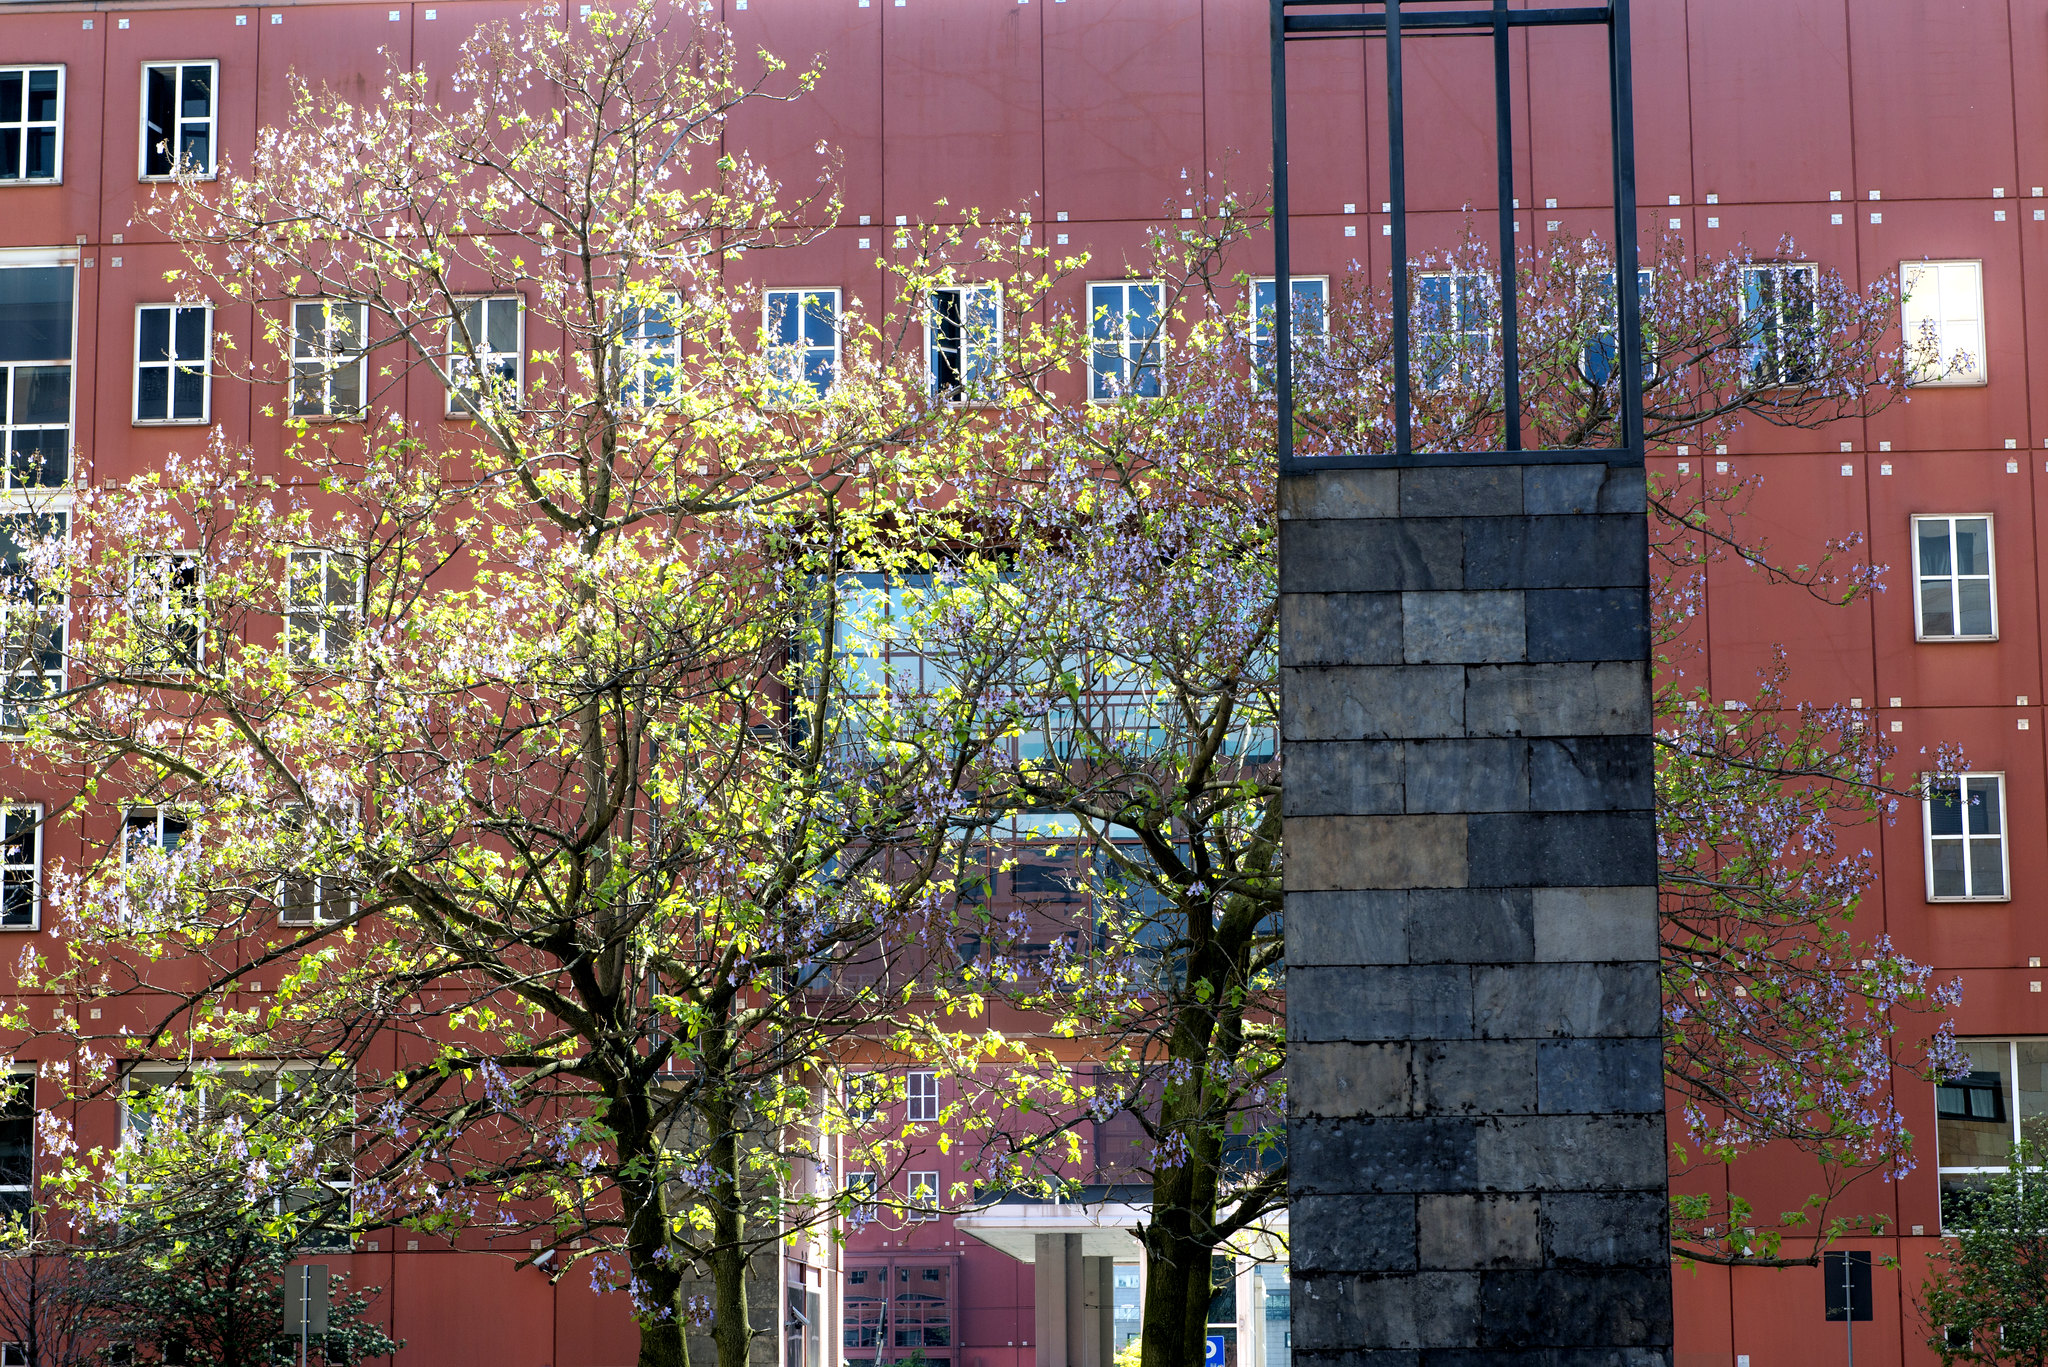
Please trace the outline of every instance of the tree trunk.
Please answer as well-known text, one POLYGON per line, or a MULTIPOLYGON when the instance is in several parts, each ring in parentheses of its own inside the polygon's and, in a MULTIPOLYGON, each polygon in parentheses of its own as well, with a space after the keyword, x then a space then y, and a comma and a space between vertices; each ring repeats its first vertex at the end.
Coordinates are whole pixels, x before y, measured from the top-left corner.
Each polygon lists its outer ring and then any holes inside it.
POLYGON ((713 1240, 710 1258, 712 1277, 712 1337, 716 1349, 717 1367, 747 1367, 753 1335, 749 1318, 748 1281, 750 1266, 739 1187, 740 1144, 735 1109, 715 1088, 703 1112, 711 1130, 709 1156, 713 1173, 713 1240))
POLYGON ((1147 1259, 1141 1345, 1141 1367, 1200 1367, 1204 1357, 1211 1251, 1208 1246, 1187 1236, 1185 1211, 1170 1208, 1162 1212, 1155 1206, 1154 1217, 1145 1230, 1144 1242, 1147 1259))
POLYGON ((617 1140, 622 1171, 646 1175, 621 1179, 619 1186, 626 1208, 634 1212, 625 1232, 630 1275, 636 1284, 635 1311, 641 1334, 638 1367, 689 1367, 687 1325, 681 1296, 682 1276, 669 1241, 667 1194, 660 1177, 659 1146, 645 1129, 637 1125, 620 1130, 617 1140))

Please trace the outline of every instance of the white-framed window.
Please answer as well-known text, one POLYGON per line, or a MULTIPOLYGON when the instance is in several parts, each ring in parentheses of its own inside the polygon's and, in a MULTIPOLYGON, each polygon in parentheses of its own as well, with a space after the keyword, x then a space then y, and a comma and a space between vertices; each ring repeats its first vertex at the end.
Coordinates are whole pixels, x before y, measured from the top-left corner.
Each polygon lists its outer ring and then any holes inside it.
POLYGON ((1925 515, 1913 517, 1916 635, 1919 640, 1995 640, 1998 635, 1992 517, 1987 515, 1925 515))
POLYGON ((156 423, 203 424, 209 420, 211 307, 203 305, 142 305, 137 308, 135 334, 134 424, 156 423))
POLYGON ((1927 261, 1903 263, 1900 274, 1903 340, 1914 372, 1914 384, 1981 385, 1987 382, 1982 261, 1927 261))
POLYGON ((1125 396, 1156 397, 1160 394, 1160 365, 1164 318, 1164 285, 1156 281, 1092 282, 1088 288, 1091 345, 1089 399, 1110 400, 1125 396))
MULTIPOLYGON (((1601 330, 1581 351, 1580 362, 1581 372, 1587 382, 1597 386, 1607 382, 1619 357, 1619 305, 1616 272, 1610 269, 1593 274, 1590 285, 1595 295, 1594 304, 1601 330)), ((1643 358, 1643 375, 1646 382, 1655 377, 1656 361, 1647 353, 1654 271, 1642 267, 1637 273, 1639 315, 1646 352, 1643 358)))
POLYGON ((934 1221, 940 1218, 939 1199, 939 1173, 934 1170, 913 1170, 906 1174, 906 1219, 910 1222, 934 1221))
POLYGON ((0 183, 56 182, 62 179, 63 123, 65 69, 61 64, 36 66, 0 66, 0 183))
POLYGON ((293 808, 285 814, 284 826, 299 836, 299 858, 313 866, 297 869, 282 880, 279 895, 280 923, 287 926, 311 926, 343 920, 355 913, 356 905, 351 882, 344 874, 325 869, 330 853, 322 847, 328 843, 332 832, 346 836, 356 824, 357 810, 352 803, 344 809, 323 809, 311 815, 304 808, 293 808))
POLYGON ((855 1071, 844 1074, 845 1105, 849 1121, 857 1127, 871 1126, 883 1120, 887 1086, 883 1075, 870 1071, 855 1071))
POLYGON ((936 1073, 928 1071, 915 1071, 908 1074, 906 1085, 906 1122, 935 1122, 939 1117, 939 1091, 936 1073))
POLYGON ((69 254, 35 253, 0 253, 0 441, 5 445, 5 488, 10 489, 53 489, 68 484, 74 389, 76 264, 69 254))
POLYGON ((1951 1232, 1963 1224, 1974 1192, 1988 1177, 2008 1171, 2013 1145, 2023 1137, 2038 1143, 2048 1142, 2048 1038, 1960 1039, 1956 1044, 1971 1066, 1967 1075, 1936 1084, 1936 1155, 1943 1227, 1951 1232))
POLYGON ((873 1220, 878 1213, 876 1204, 877 1180, 874 1171, 855 1171, 847 1174, 847 1187, 851 1197, 852 1214, 859 1220, 873 1220))
POLYGON ((1967 773, 1929 779, 1923 803, 1928 897, 1930 901, 2009 900, 2004 774, 2000 773, 1967 773))
POLYGON ((133 557, 129 596, 129 612, 143 643, 142 660, 151 667, 195 671, 201 662, 203 647, 203 572, 197 554, 184 550, 139 554, 133 557))
POLYGON ((191 817, 188 810, 177 806, 154 805, 125 808, 122 816, 121 861, 125 867, 141 864, 158 855, 167 856, 175 852, 190 835, 191 817))
POLYGON ((290 551, 287 569, 285 630, 289 659, 302 666, 333 665, 345 659, 353 643, 364 612, 366 583, 362 559, 352 553, 324 548, 308 548, 290 551))
POLYGON ((680 343, 672 303, 666 306, 633 306, 622 309, 619 348, 622 400, 626 407, 641 409, 662 407, 674 399, 681 358, 680 343))
POLYGON ((217 60, 146 63, 142 69, 141 128, 138 176, 144 180, 164 180, 183 170, 209 178, 216 170, 217 60))
POLYGON ((364 409, 366 369, 366 305, 337 299, 293 303, 291 347, 292 383, 292 412, 295 417, 358 418, 364 409))
POLYGON ((523 316, 522 299, 515 294, 458 300, 450 319, 448 372, 451 381, 446 410, 448 417, 474 416, 479 398, 487 396, 498 404, 516 406, 520 400, 523 316))
MULTIPOLYGON (((1270 389, 1274 382, 1274 328, 1277 315, 1277 277, 1258 277, 1253 280, 1248 296, 1248 330, 1251 343, 1254 382, 1261 389, 1270 389)), ((1292 276, 1289 282, 1291 301, 1290 315, 1297 345, 1305 338, 1320 339, 1328 335, 1328 277, 1292 276)))
POLYGON ((1747 367, 1751 383, 1788 387, 1812 382, 1819 345, 1815 313, 1819 282, 1819 266, 1814 262, 1760 264, 1743 268, 1742 320, 1748 352, 1747 367))
MULTIPOLYGON (((0 1075, 0 1224, 28 1223, 33 1201, 35 1142, 35 1078, 31 1072, 11 1071, 0 1075)), ((4 1357, 0 1357, 0 1367, 8 1367, 4 1357)))
MULTIPOLYGON (((344 1071, 298 1061, 205 1060, 190 1064, 139 1064, 124 1076, 121 1100, 121 1146, 147 1145, 160 1124, 174 1126, 184 1133, 226 1133, 221 1121, 233 1119, 245 1130, 260 1130, 304 1144, 312 1157, 301 1183, 268 1196, 266 1204, 278 1215, 329 1204, 334 1209, 298 1229, 300 1250, 344 1250, 351 1245, 348 1223, 353 1191, 354 1098, 352 1077, 344 1071)), ((273 1181, 285 1181, 301 1174, 271 1173, 273 1181)))
POLYGON ((0 724, 17 725, 46 697, 64 689, 69 598, 63 592, 50 590, 37 580, 27 558, 31 546, 68 534, 68 513, 61 511, 0 513, 0 724))
POLYGON ((40 923, 40 876, 43 809, 40 804, 11 803, 0 807, 0 930, 38 930, 40 923))
POLYGON ((30 1367, 26 1346, 22 1342, 0 1342, 0 1367, 30 1367))
POLYGON ((995 283, 935 288, 931 293, 926 316, 926 355, 929 390, 936 396, 952 402, 971 401, 986 394, 998 370, 1002 332, 1000 288, 995 283))
POLYGON ((1479 272, 1439 270, 1418 272, 1415 277, 1415 306, 1412 314, 1413 366, 1418 382, 1427 389, 1448 390, 1475 384, 1494 342, 1491 277, 1479 272))
POLYGON ((838 378, 841 347, 839 324, 842 294, 838 288, 770 289, 764 297, 764 346, 773 374, 790 399, 823 398, 838 378))

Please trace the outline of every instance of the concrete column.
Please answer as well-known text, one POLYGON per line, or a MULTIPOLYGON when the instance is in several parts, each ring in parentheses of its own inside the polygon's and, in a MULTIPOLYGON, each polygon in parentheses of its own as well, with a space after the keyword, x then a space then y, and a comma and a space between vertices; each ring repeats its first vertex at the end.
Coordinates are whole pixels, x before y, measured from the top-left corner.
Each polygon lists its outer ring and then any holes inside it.
MULTIPOLYGON (((1107 1257, 1082 1257, 1082 1276, 1083 1332, 1075 1367, 1111 1367, 1114 1359, 1113 1337, 1114 1327, 1114 1259, 1107 1257)), ((1081 1242, 1079 1236, 1075 1236, 1076 1246, 1081 1242)))
POLYGON ((1450 1361, 1650 1367, 1668 1363, 1672 1335, 1660 1036, 1644 484, 1641 470, 1535 465, 1326 473, 1283 478, 1280 557, 1294 1353, 1301 1364, 1450 1361))
POLYGON ((1072 1236, 1064 1234, 1037 1234, 1035 1238, 1034 1265, 1034 1350, 1036 1367, 1069 1367, 1069 1323, 1068 1302, 1071 1283, 1067 1274, 1067 1243, 1072 1236))

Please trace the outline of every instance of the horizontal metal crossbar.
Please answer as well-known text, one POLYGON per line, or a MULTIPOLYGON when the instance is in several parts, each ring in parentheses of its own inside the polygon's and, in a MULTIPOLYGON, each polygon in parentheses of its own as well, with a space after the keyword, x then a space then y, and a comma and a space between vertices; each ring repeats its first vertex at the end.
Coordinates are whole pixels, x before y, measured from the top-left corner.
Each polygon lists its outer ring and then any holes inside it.
MULTIPOLYGON (((1296 14, 1286 15, 1283 28, 1288 38, 1385 31, 1388 22, 1385 14, 1296 14)), ((1450 11, 1402 12, 1399 25, 1404 32, 1467 32, 1492 30, 1499 21, 1494 11, 1450 11)), ((1611 8, 1604 6, 1508 11, 1504 23, 1510 28, 1597 24, 1611 23, 1611 8)), ((1286 0, 1289 10, 1320 0, 1286 0)), ((1348 0, 1328 0, 1336 4, 1348 0)))
POLYGON ((1281 474, 1304 474, 1330 470, 1540 465, 1604 465, 1623 468, 1640 467, 1645 463, 1642 450, 1622 448, 1574 448, 1556 449, 1461 451, 1355 452, 1323 457, 1286 456, 1280 463, 1281 474))

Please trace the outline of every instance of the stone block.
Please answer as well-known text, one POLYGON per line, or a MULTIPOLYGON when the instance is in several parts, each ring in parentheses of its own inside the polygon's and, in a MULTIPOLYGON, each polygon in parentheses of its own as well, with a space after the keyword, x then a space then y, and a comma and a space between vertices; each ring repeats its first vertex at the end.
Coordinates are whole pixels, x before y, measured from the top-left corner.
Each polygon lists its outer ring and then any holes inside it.
POLYGON ((1456 1194, 1419 1196, 1416 1209, 1417 1258, 1420 1266, 1427 1269, 1473 1269, 1539 1266, 1543 1257, 1541 1207, 1537 1197, 1496 1194, 1456 1194))
POLYGON ((1456 666, 1398 666, 1380 667, 1291 668, 1282 670, 1281 725, 1284 740, 1347 740, 1453 736, 1464 731, 1464 671, 1456 666))
POLYGON ((1590 463, 1581 465, 1532 465, 1523 467, 1523 511, 1532 515, 1557 515, 1594 513, 1600 511, 1600 495, 1607 482, 1608 466, 1590 463))
POLYGON ((1472 589, 1647 587, 1646 519, 1635 515, 1572 515, 1487 518, 1467 518, 1463 524, 1463 577, 1459 587, 1472 589))
POLYGON ((1284 816, 1399 814, 1406 806, 1403 745, 1392 741, 1346 741, 1326 742, 1288 741, 1284 747, 1282 808, 1284 816))
POLYGON ((1509 1351, 1537 1348, 1660 1347, 1671 1343, 1672 1315, 1668 1277, 1631 1269, 1599 1270, 1546 1269, 1531 1271, 1499 1271, 1482 1273, 1478 1316, 1483 1347, 1509 1351))
POLYGON ((1465 720, 1471 736, 1553 736, 1648 735, 1651 727, 1651 703, 1647 663, 1552 663, 1469 667, 1466 672, 1465 720))
POLYGON ((1466 884, 1467 817, 1454 815, 1430 816, 1331 816, 1295 818, 1287 823, 1284 882, 1288 892, 1461 887, 1466 884))
POLYGON ((1411 740, 1405 745, 1403 778, 1406 806, 1410 813, 1520 812, 1529 809, 1528 743, 1516 738, 1490 738, 1411 740))
POLYGON ((1382 519, 1398 515, 1398 472, 1393 470, 1334 470, 1314 473, 1282 476, 1279 482, 1279 514, 1282 519, 1307 520, 1330 519, 1382 519))
POLYGON ((1280 597, 1280 660, 1283 665, 1386 665, 1403 663, 1402 595, 1394 593, 1289 593, 1280 597))
POLYGON ((1408 592, 1401 594, 1401 620, 1403 659, 1411 664, 1516 662, 1525 658, 1524 596, 1516 591, 1462 592, 1408 592))
POLYGON ((1293 1041, 1287 1050, 1288 1103, 1291 1114, 1307 1117, 1407 1116, 1417 1113, 1419 1093, 1414 1074, 1413 1044, 1405 1042, 1358 1043, 1293 1041))
POLYGON ((1655 962, 1660 952, 1657 888, 1651 885, 1632 887, 1538 888, 1533 893, 1535 959, 1545 962, 1655 962))
POLYGON ((1387 966, 1365 973, 1342 968, 1293 968, 1289 975, 1290 1005, 1286 1024, 1288 1041, 1403 1041, 1470 1038, 1473 1034, 1471 971, 1461 966, 1387 966))
POLYGON ((1481 1125, 1475 1135, 1475 1171, 1478 1189, 1513 1192, 1594 1191, 1667 1191, 1663 1115, 1651 1116, 1550 1116, 1504 1117, 1481 1125))
POLYGON ((1544 886, 1648 885, 1655 882, 1658 874, 1654 828, 1646 812, 1479 814, 1471 815, 1468 883, 1483 886, 1511 885, 1544 886))
POLYGON ((1668 1265, 1670 1254, 1668 1239, 1668 1198, 1661 1192, 1624 1193, 1554 1193, 1543 1198, 1542 1229, 1546 1259, 1557 1265, 1660 1268, 1668 1265))
POLYGON ((1302 1229, 1289 1242, 1289 1268, 1295 1274, 1392 1272, 1416 1268, 1416 1198, 1410 1194, 1305 1196, 1291 1203, 1290 1226, 1302 1229))
POLYGON ((1286 521, 1280 527, 1280 591, 1284 593, 1381 592, 1419 590, 1453 590, 1463 588, 1464 533, 1457 519, 1387 519, 1286 521))
POLYGON ((1289 1300, 1293 1344, 1311 1351, 1329 1350, 1415 1349, 1419 1344, 1415 1319, 1416 1279, 1412 1274, 1323 1274, 1294 1278, 1295 1295, 1289 1300))
POLYGON ((1478 1149, 1486 1122, 1442 1117, 1404 1118, 1318 1119, 1296 1117, 1288 1121, 1288 1149, 1293 1193, 1300 1194, 1391 1193, 1442 1193, 1478 1190, 1478 1149))
POLYGON ((1647 474, 1644 467, 1607 467, 1606 477, 1601 490, 1598 511, 1605 514, 1629 514, 1642 515, 1647 513, 1647 474))
POLYGON ((1654 808, 1654 747, 1648 735, 1638 736, 1600 736, 1534 740, 1529 743, 1529 810, 1543 812, 1600 811, 1647 812, 1654 808))
POLYGON ((1537 1106, 1534 1041, 1468 1040, 1426 1042, 1415 1046, 1415 1070, 1424 1114, 1447 1116, 1487 1116, 1535 1114, 1537 1106))
POLYGON ((1518 515, 1524 512, 1523 479, 1521 466, 1454 466, 1446 467, 1417 467, 1400 470, 1399 511, 1403 517, 1493 517, 1518 515))
POLYGON ((1662 1039, 1654 1037, 1613 1039, 1567 1039, 1537 1045, 1538 1110, 1543 1113, 1641 1114, 1660 1113, 1664 1104, 1662 1039))
POLYGON ((1285 957, 1290 968, 1403 964, 1408 961, 1407 933, 1408 891, 1335 891, 1285 893, 1285 957))
POLYGON ((1657 1036, 1660 1028, 1660 987, 1656 963, 1615 964, 1537 963, 1480 967, 1473 970, 1474 1020, 1478 1037, 1491 1039, 1642 1038, 1657 1036))
POLYGON ((1526 591, 1526 653, 1530 661, 1575 661, 1642 660, 1648 658, 1649 630, 1645 588, 1576 588, 1526 591))
POLYGON ((1533 899, 1528 889, 1491 887, 1456 890, 1417 890, 1411 894, 1408 909, 1408 954, 1411 963, 1528 963, 1533 956, 1533 899))

